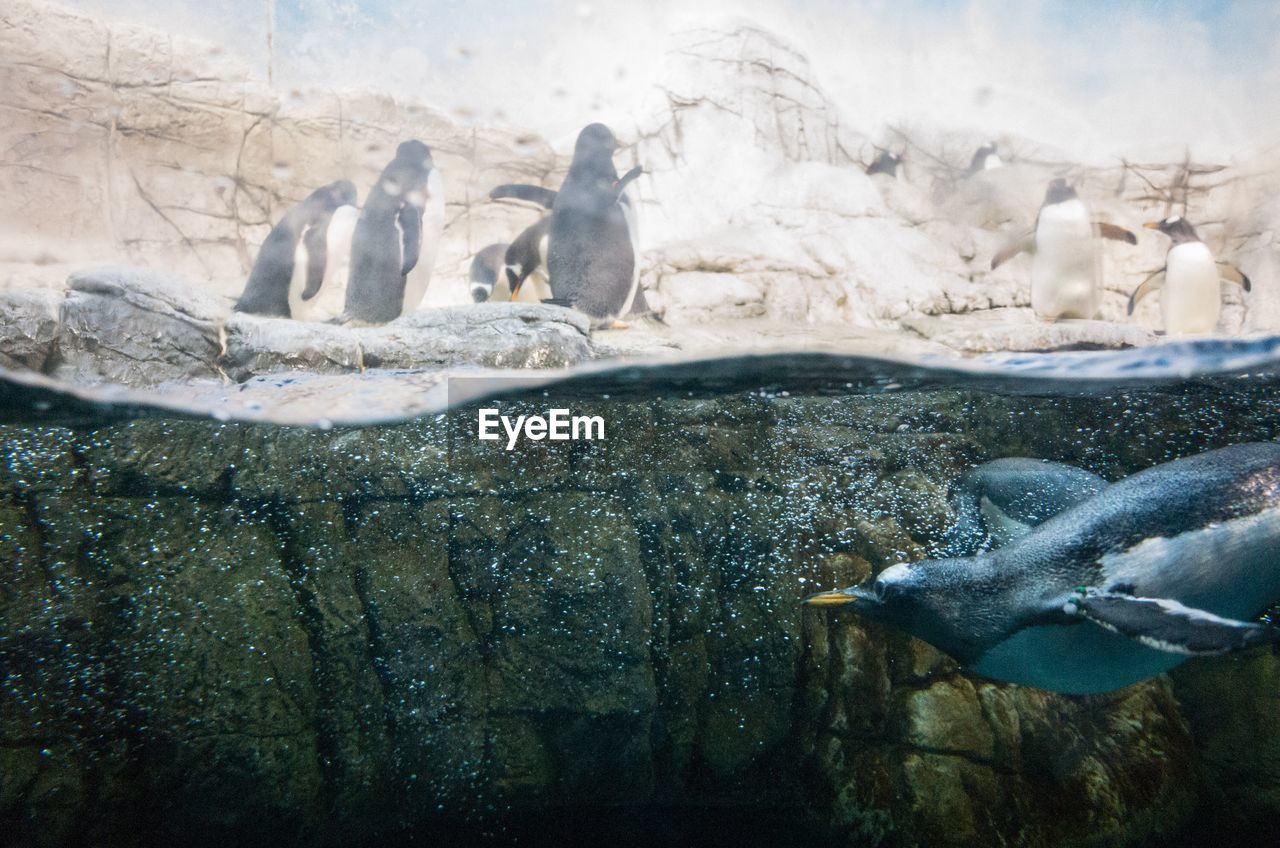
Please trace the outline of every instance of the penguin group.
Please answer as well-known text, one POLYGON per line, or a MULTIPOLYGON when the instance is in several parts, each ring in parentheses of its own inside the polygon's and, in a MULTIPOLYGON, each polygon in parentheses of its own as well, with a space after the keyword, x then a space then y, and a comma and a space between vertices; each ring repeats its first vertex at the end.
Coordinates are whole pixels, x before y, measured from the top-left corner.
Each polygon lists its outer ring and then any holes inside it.
POLYGON ((889 624, 934 645, 980 676, 1064 693, 1089 694, 1113 691, 1167 671, 1193 655, 1217 655, 1280 642, 1280 629, 1263 616, 1280 598, 1280 454, 1280 443, 1244 443, 1157 465, 1110 484, 1084 470, 1029 459, 997 460, 963 475, 951 493, 960 521, 938 558, 890 566, 862 585, 814 594, 805 601, 812 606, 846 608, 867 619, 889 624))
MULTIPOLYGON (((425 296, 444 225, 444 184, 427 145, 413 139, 403 141, 370 190, 358 211, 356 187, 346 179, 324 186, 287 211, 270 232, 259 251, 235 310, 258 315, 359 325, 384 324, 416 309, 425 296)), ((545 214, 507 243, 488 244, 473 257, 469 273, 471 298, 477 302, 503 300, 552 303, 583 311, 598 326, 626 326, 619 320, 632 311, 646 311, 639 285, 638 230, 630 184, 644 172, 638 165, 620 177, 612 159, 619 145, 610 128, 593 122, 579 133, 570 167, 560 190, 525 184, 504 184, 490 192, 491 200, 514 199, 535 203, 545 214)))
MULTIPOLYGON (((1095 221, 1077 191, 1062 177, 1050 181, 1032 230, 1009 243, 991 259, 992 271, 1023 251, 1031 255, 1031 306, 1038 319, 1051 322, 1063 319, 1096 319, 1101 301, 1100 259, 1095 240, 1108 239, 1135 245, 1139 242, 1134 232, 1107 222, 1095 221)), ((1171 238, 1165 265, 1144 279, 1129 299, 1127 313, 1131 316, 1137 303, 1149 293, 1161 290, 1162 331, 1168 335, 1211 333, 1217 328, 1221 307, 1220 279, 1236 282, 1250 292, 1251 280, 1232 263, 1216 259, 1186 219, 1176 215, 1143 225, 1163 233, 1171 238)))
POLYGON ((352 324, 381 324, 417 309, 426 291, 444 223, 444 184, 427 145, 412 139, 401 143, 369 192, 363 208, 357 211, 357 189, 350 181, 341 180, 318 189, 283 215, 262 244, 235 310, 256 315, 352 324))

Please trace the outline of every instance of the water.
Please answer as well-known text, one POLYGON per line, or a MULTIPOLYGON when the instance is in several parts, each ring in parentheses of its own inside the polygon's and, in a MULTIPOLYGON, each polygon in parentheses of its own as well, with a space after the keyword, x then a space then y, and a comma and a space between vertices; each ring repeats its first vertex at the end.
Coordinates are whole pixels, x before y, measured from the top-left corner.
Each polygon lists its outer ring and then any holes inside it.
POLYGON ((992 683, 966 674, 943 654, 892 629, 801 606, 806 595, 937 553, 953 520, 946 485, 963 470, 998 456, 1036 456, 1080 466, 1110 479, 1219 446, 1276 438, 1280 417, 1275 340, 1202 343, 1123 353, 910 363, 807 353, 605 366, 523 379, 458 378, 404 402, 401 373, 345 378, 364 418, 314 407, 305 383, 259 380, 249 404, 214 386, 150 395, 5 382, 0 543, 4 550, 0 647, 0 814, 9 844, 516 844, 731 845, 1156 844, 1265 834, 1280 779, 1279 664, 1269 650, 1190 663, 1169 675, 1110 695, 1078 698, 992 683), (475 430, 481 406, 513 416, 563 408, 604 419, 604 440, 479 442, 475 430))

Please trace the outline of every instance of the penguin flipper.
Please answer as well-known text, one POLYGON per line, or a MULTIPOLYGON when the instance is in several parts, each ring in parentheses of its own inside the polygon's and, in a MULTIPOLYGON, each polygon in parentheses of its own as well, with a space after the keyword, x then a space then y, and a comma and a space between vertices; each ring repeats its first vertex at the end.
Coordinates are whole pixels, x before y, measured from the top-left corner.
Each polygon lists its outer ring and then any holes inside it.
POLYGON ((1220 260, 1216 263, 1222 270, 1222 278, 1242 286, 1245 292, 1250 292, 1252 288, 1251 280, 1234 264, 1224 260, 1220 260))
POLYGON ((314 298, 319 291, 323 281, 327 262, 327 239, 328 215, 322 225, 317 224, 308 228, 303 237, 303 241, 307 251, 306 283, 300 298, 305 301, 314 298))
POLYGON ((1148 295, 1160 288, 1164 282, 1162 276, 1166 271, 1168 267, 1163 267, 1150 273, 1134 291, 1130 296, 1127 306, 1127 315, 1132 315, 1138 302, 1148 295))
POLYGON ((1034 235, 1026 235, 1005 245, 992 259, 991 267, 993 271, 1001 265, 1023 252, 1034 252, 1034 235))
POLYGON ((416 267, 420 257, 422 241, 422 209, 406 202, 399 210, 398 217, 402 232, 402 253, 403 261, 400 273, 405 276, 416 267))
POLYGON ((1094 229, 1097 237, 1125 242, 1135 245, 1137 244, 1137 236, 1132 232, 1122 227, 1112 224, 1104 222, 1094 222, 1094 229))
POLYGON ((615 182, 614 187, 617 196, 621 197, 627 186, 638 177, 644 174, 644 170, 642 166, 637 165, 632 168, 628 172, 615 182))
POLYGON ((1229 619, 1167 599, 1143 598, 1082 587, 1068 599, 1063 611, 1081 616, 1105 629, 1133 639, 1148 647, 1165 652, 1193 656, 1217 655, 1280 642, 1280 627, 1229 619))
POLYGON ((490 191, 489 196, 490 200, 508 199, 506 198, 522 200, 538 204, 548 209, 552 208, 558 192, 544 187, 525 184, 504 184, 496 187, 490 191))

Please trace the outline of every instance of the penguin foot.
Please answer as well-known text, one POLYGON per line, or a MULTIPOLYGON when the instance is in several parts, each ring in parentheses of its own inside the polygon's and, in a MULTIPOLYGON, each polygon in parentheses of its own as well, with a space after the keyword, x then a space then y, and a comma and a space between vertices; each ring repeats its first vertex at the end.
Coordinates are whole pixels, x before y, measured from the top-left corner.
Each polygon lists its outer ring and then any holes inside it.
POLYGON ((630 324, 621 320, 615 320, 607 326, 607 329, 618 330, 630 329, 630 324))

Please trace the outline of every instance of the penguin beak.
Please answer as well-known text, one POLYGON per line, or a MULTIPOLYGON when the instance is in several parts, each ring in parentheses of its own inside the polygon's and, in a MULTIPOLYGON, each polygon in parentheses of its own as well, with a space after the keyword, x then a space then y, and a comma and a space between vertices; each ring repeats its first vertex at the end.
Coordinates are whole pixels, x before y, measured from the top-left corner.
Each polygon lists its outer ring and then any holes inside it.
POLYGON ((859 602, 865 603, 876 601, 875 594, 856 586, 848 588, 817 593, 805 598, 804 604, 812 606, 834 606, 851 604, 859 602))
POLYGON ((1158 221, 1153 222, 1148 222, 1143 224, 1144 228, 1155 230, 1160 230, 1162 222, 1158 221))

